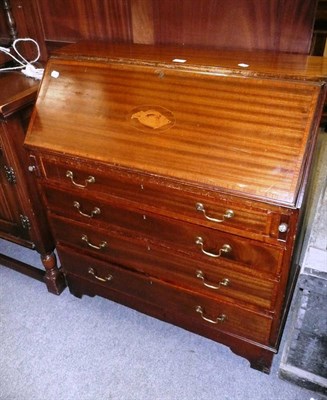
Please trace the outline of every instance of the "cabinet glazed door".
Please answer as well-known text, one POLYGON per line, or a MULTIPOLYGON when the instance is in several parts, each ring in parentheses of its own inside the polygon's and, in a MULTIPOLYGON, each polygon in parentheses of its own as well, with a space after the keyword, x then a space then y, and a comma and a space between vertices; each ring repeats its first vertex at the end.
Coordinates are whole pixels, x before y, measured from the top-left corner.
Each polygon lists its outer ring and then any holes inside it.
POLYGON ((0 135, 0 234, 5 239, 13 239, 12 236, 18 239, 29 239, 28 230, 26 226, 24 228, 24 221, 23 219, 24 215, 19 200, 17 190, 17 184, 15 172, 11 166, 10 161, 6 156, 2 135, 3 131, 1 126, 0 135))

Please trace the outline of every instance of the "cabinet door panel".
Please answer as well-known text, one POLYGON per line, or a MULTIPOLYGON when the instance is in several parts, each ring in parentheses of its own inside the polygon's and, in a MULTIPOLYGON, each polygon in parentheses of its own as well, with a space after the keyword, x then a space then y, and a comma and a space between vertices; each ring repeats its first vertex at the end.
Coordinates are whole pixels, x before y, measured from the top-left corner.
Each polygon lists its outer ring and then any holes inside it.
POLYGON ((20 220, 20 216, 22 213, 19 202, 16 188, 14 183, 10 183, 7 178, 6 169, 10 168, 5 158, 3 148, 3 144, 0 135, 0 232, 4 234, 4 236, 9 235, 18 236, 24 239, 28 237, 27 231, 23 229, 20 220))

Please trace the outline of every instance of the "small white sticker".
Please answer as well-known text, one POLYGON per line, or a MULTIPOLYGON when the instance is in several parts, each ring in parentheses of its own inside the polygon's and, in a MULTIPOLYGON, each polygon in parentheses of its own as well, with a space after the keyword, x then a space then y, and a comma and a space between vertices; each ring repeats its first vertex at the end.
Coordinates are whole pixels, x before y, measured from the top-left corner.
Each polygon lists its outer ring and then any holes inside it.
POLYGON ((172 60, 173 62, 180 63, 184 63, 188 60, 184 59, 182 59, 176 58, 172 60))
POLYGON ((59 73, 58 71, 54 70, 51 72, 51 77, 56 78, 58 78, 60 74, 59 73))

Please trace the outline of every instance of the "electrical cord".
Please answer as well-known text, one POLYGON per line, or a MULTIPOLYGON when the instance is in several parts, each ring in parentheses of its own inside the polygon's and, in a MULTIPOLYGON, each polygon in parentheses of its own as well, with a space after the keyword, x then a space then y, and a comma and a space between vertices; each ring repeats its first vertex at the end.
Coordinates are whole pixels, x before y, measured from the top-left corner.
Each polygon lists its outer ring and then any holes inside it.
POLYGON ((44 70, 43 68, 36 68, 33 63, 37 62, 40 57, 40 49, 38 43, 34 39, 30 38, 17 38, 13 43, 11 48, 3 47, 0 46, 0 51, 11 57, 15 62, 19 64, 18 66, 0 68, 0 72, 6 71, 10 71, 21 70, 22 73, 27 76, 38 80, 42 79, 43 74, 44 70), (35 44, 37 51, 37 55, 34 59, 29 61, 21 54, 17 48, 17 44, 21 42, 31 42, 35 44), (15 55, 11 53, 11 49, 15 51, 15 55))

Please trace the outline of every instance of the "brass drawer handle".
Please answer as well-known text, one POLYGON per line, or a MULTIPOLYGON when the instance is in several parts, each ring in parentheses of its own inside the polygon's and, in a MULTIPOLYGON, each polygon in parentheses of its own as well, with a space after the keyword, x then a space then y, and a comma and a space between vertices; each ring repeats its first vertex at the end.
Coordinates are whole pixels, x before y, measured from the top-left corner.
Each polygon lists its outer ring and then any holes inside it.
POLYGON ((196 210, 203 213, 205 218, 210 221, 212 222, 221 223, 225 221, 227 219, 233 218, 234 216, 235 215, 233 210, 229 209, 226 210, 224 215, 223 215, 222 219, 212 218, 214 217, 209 217, 206 213, 206 211, 204 206, 202 203, 198 202, 197 204, 196 202, 196 210))
POLYGON ((222 286, 226 287, 229 286, 230 282, 228 278, 225 278, 218 282, 218 285, 213 285, 206 282, 206 279, 202 271, 201 270, 197 270, 196 273, 196 277, 202 280, 203 281, 203 285, 207 287, 208 288, 218 290, 222 286))
POLYGON ((206 255, 211 257, 218 258, 223 254, 221 253, 229 253, 232 251, 232 247, 228 244, 224 244, 221 249, 220 248, 218 254, 211 253, 205 250, 204 249, 204 242, 202 237, 196 237, 196 239, 195 243, 201 247, 201 249, 202 253, 206 255))
POLYGON ((72 184, 80 188, 86 188, 89 183, 93 183, 95 182, 95 178, 93 176, 89 176, 86 180, 85 178, 85 184, 79 184, 74 181, 73 171, 67 170, 66 175, 66 177, 71 179, 72 184))
POLYGON ((99 246, 97 246, 89 242, 87 235, 83 234, 81 238, 81 240, 86 242, 88 246, 94 249, 99 250, 100 250, 108 246, 108 243, 105 241, 100 242, 99 246))
POLYGON ((88 218, 93 218, 94 215, 99 215, 101 212, 100 208, 96 207, 88 214, 85 213, 80 210, 80 203, 78 201, 74 201, 73 204, 74 207, 77 208, 78 211, 80 215, 81 215, 88 218))
POLYGON ((113 278, 114 277, 110 274, 103 278, 98 276, 94 269, 91 266, 88 270, 88 273, 94 276, 94 278, 102 282, 107 282, 112 280, 113 278))
POLYGON ((222 314, 219 316, 214 320, 209 318, 204 315, 204 311, 202 307, 200 306, 196 306, 195 311, 196 309, 196 312, 200 313, 202 319, 208 322, 213 324, 217 324, 223 322, 227 319, 227 316, 224 314, 222 314))

